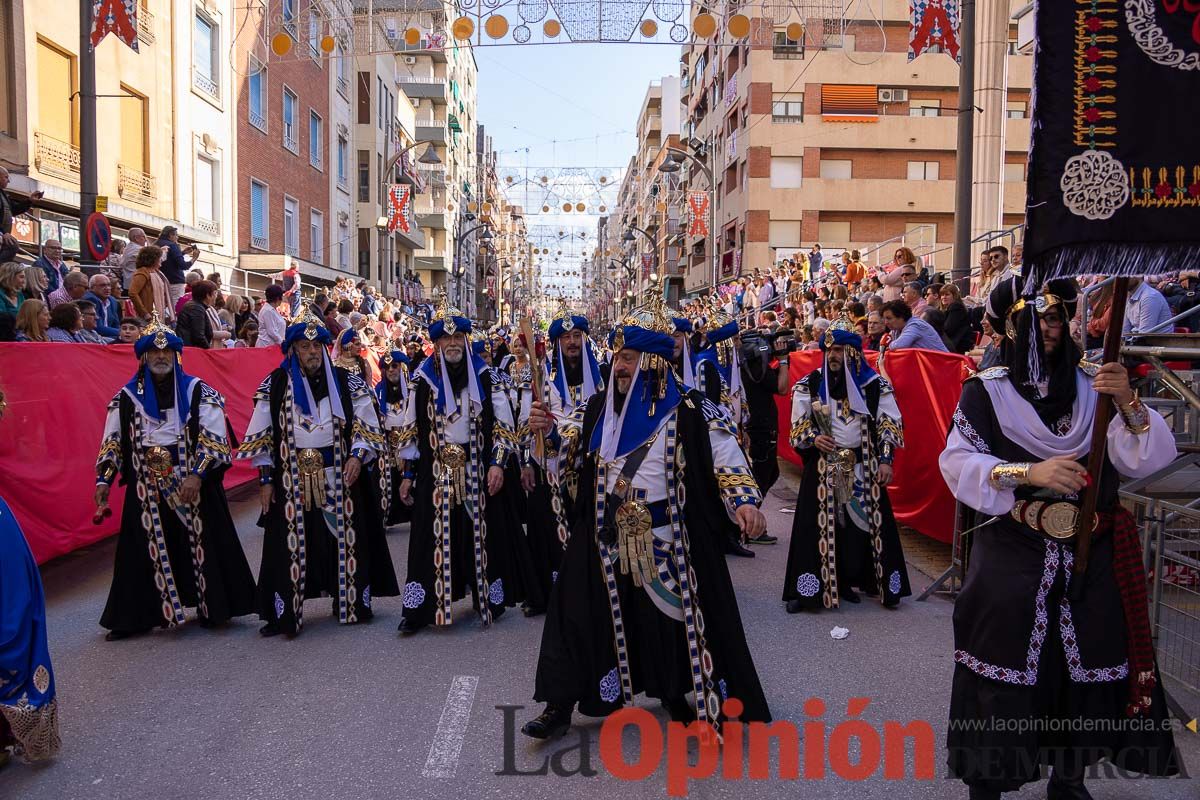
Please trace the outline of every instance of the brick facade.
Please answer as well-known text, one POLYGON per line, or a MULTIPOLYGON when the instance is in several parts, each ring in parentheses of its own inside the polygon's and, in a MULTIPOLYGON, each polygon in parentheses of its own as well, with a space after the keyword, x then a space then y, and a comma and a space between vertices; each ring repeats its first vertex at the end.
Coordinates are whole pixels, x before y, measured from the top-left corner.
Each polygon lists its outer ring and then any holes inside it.
MULTIPOLYGON (((272 58, 266 69, 266 132, 251 124, 249 117, 249 75, 241 78, 237 101, 238 168, 237 173, 238 233, 238 253, 284 254, 284 196, 295 198, 298 208, 298 259, 314 261, 310 235, 311 210, 323 213, 324 240, 320 263, 328 266, 336 262, 336 248, 330 240, 330 198, 329 169, 335 169, 328 146, 331 121, 328 70, 334 68, 331 61, 308 58, 308 43, 302 41, 294 44, 292 52, 282 59, 272 58), (268 185, 268 246, 266 250, 251 247, 251 179, 268 185), (297 96, 296 131, 297 153, 285 148, 283 142, 284 86, 297 96), (314 111, 323 119, 319 147, 321 167, 317 168, 310 164, 310 111, 314 111)), ((248 63, 247 44, 253 41, 255 32, 246 29, 238 39, 238 63, 248 63)), ((238 26, 242 26, 246 10, 238 9, 238 26)))

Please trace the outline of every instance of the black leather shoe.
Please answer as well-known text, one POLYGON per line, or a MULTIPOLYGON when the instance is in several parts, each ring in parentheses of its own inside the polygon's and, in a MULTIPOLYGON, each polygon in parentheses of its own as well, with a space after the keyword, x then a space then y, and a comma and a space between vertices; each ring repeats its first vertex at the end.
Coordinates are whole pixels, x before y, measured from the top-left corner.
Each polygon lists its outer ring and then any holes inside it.
POLYGON ((532 606, 526 604, 522 606, 522 612, 525 617, 534 617, 545 613, 545 608, 532 606))
POLYGON ((259 631, 260 635, 264 637, 271 637, 279 635, 283 632, 277 624, 273 623, 266 623, 259 631))
POLYGON ((746 547, 738 540, 727 540, 725 552, 729 555, 752 558, 756 555, 753 551, 746 547))
POLYGON ((778 543, 778 537, 765 533, 757 537, 752 537, 748 539, 748 544, 755 545, 773 545, 778 543))
POLYGON ((559 706, 548 704, 542 714, 525 724, 521 730, 524 735, 541 740, 559 737, 566 733, 570 726, 571 720, 571 709, 559 706))
POLYGON ((799 598, 787 601, 786 608, 787 613, 792 614, 800 613, 805 610, 805 606, 799 598))
POLYGON ((665 699, 661 700, 661 705, 668 713, 672 721, 683 723, 685 724, 696 721, 697 717, 695 708, 684 697, 679 698, 665 699))
POLYGON ((105 640, 111 642, 119 641, 139 635, 145 631, 128 631, 114 630, 105 635, 105 640))
POLYGON ((417 633, 423 626, 416 623, 407 618, 402 618, 397 630, 403 636, 411 636, 417 633))
POLYGON ((853 604, 857 604, 861 602, 861 599, 857 592, 851 588, 847 587, 847 588, 839 590, 839 599, 853 604))
POLYGON ((1092 800, 1092 796, 1086 788, 1082 777, 1072 779, 1062 776, 1058 770, 1052 770, 1047 787, 1047 800, 1092 800))

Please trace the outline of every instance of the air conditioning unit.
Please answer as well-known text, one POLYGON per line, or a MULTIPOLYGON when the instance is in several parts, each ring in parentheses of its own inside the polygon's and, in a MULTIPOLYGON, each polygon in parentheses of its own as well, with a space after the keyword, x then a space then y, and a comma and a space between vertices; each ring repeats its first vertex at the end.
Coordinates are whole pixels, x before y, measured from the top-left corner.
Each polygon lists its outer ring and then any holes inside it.
POLYGON ((413 65, 417 64, 418 60, 416 56, 404 56, 404 63, 408 65, 413 65))
POLYGON ((908 99, 908 90, 901 88, 882 88, 878 90, 878 101, 883 103, 900 102, 906 102, 908 99))

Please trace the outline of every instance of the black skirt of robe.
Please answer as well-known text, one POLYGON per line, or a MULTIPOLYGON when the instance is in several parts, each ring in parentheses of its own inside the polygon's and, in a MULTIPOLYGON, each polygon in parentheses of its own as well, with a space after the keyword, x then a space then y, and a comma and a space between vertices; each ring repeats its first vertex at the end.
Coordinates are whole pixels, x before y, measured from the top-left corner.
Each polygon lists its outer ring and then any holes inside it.
MULTIPOLYGON (((572 533, 550 596, 537 667, 534 696, 537 701, 564 705, 577 704, 581 714, 603 717, 622 706, 620 694, 611 703, 602 698, 601 683, 617 665, 611 611, 596 537, 595 506, 582 502, 571 521, 572 533)), ((701 394, 692 391, 687 395, 696 408, 681 404, 678 411, 679 443, 686 457, 686 504, 682 510, 689 543, 689 560, 696 577, 694 589, 705 621, 704 636, 713 661, 713 683, 725 686, 725 694, 744 702, 743 721, 770 721, 770 712, 746 640, 731 579, 720 547, 720 533, 714 523, 729 518, 716 483, 707 424, 700 409, 701 394)), ((678 699, 693 689, 684 624, 665 617, 629 578, 618 575, 617 582, 627 639, 633 690, 660 699, 678 699)), ((588 442, 604 403, 603 391, 590 399, 583 426, 583 442, 588 442)), ((580 494, 590 494, 596 478, 594 457, 587 456, 580 477, 580 494)))
MULTIPOLYGON (((238 538, 219 475, 202 480, 199 509, 203 525, 205 596, 209 622, 218 623, 254 612, 255 581, 238 538)), ((136 632, 167 624, 163 614, 161 593, 155 584, 155 565, 149 554, 149 536, 141 521, 142 511, 133 486, 126 491, 116 549, 112 585, 100 623, 106 629, 124 632, 136 632)), ((168 557, 181 604, 185 607, 196 607, 198 600, 189 533, 176 513, 161 502, 160 513, 168 557)))
MULTIPOLYGON (((434 480, 429 418, 430 390, 425 381, 415 381, 413 387, 418 405, 418 446, 421 454, 415 463, 414 501, 408 547, 407 574, 403 589, 404 619, 417 626, 434 624, 438 602, 434 590, 436 571, 433 554, 440 546, 434 535, 435 515, 441 512, 433 503, 434 480)), ((512 514, 512 502, 506 502, 503 491, 494 496, 485 497, 487 576, 490 608, 494 617, 524 600, 525 584, 519 572, 522 550, 527 564, 529 557, 519 522, 512 514)), ((474 525, 465 505, 451 507, 451 577, 452 599, 458 600, 471 593, 475 609, 479 603, 474 544, 474 525)), ((481 418, 484 434, 484 452, 491 453, 491 433, 494 417, 490 404, 484 403, 481 418)), ((491 385, 485 372, 480 378, 483 397, 490 397, 491 385)), ((487 467, 481 467, 479 479, 485 496, 487 467)), ((453 615, 461 620, 461 610, 453 615)))
MULTIPOLYGON (((894 603, 911 593, 902 547, 886 487, 880 488, 883 587, 877 586, 872 545, 869 532, 859 528, 848 520, 835 526, 835 560, 839 587, 856 587, 873 595, 883 590, 883 603, 894 603)), ((819 476, 816 468, 818 452, 814 447, 799 452, 805 463, 794 517, 784 582, 783 601, 799 600, 804 608, 814 610, 823 608, 822 597, 825 587, 821 574, 821 556, 818 548, 822 534, 818 526, 819 505, 817 495, 819 476)))
POLYGON ((391 492, 387 517, 385 521, 388 527, 410 522, 412 517, 412 507, 402 502, 400 498, 400 484, 402 480, 400 469, 390 468, 391 476, 391 492))
MULTIPOLYGON (((280 368, 272 373, 270 399, 273 424, 272 469, 275 494, 267 513, 260 519, 264 533, 256 606, 260 619, 278 624, 285 634, 294 635, 298 631, 292 601, 291 555, 288 546, 288 530, 282 493, 283 489, 281 447, 282 433, 277 424, 289 374, 280 368)), ((372 599, 399 595, 399 588, 386 539, 377 481, 373 480, 369 466, 364 466, 357 481, 345 491, 353 507, 351 521, 355 534, 355 611, 360 621, 370 618, 372 599)), ((326 595, 336 600, 339 592, 337 542, 320 508, 303 510, 298 490, 295 500, 297 513, 303 513, 305 526, 304 600, 326 595)), ((346 370, 336 366, 332 371, 338 381, 346 420, 354 418, 346 370)), ((349 454, 351 425, 344 425, 343 449, 349 454)))
MULTIPOLYGON (((559 571, 565 548, 559 537, 557 517, 553 507, 554 489, 546 479, 545 470, 539 465, 534 465, 536 485, 533 491, 527 496, 525 520, 534 576, 543 599, 540 607, 544 608, 559 571)), ((565 519, 566 513, 565 504, 560 500, 560 507, 565 519)))
MULTIPOLYGON (((1046 598, 1046 635, 1040 649, 1035 685, 1019 685, 984 677, 960 662, 955 665, 950 705, 951 724, 947 738, 950 773, 967 783, 1012 792, 1025 783, 1038 780, 1040 766, 1065 766, 1076 770, 1106 758, 1126 772, 1160 776, 1177 774, 1180 764, 1170 727, 1166 703, 1158 676, 1150 712, 1125 730, 1107 730, 1113 721, 1123 722, 1129 694, 1127 678, 1098 682, 1075 682, 1069 675, 1059 617, 1065 581, 1062 568, 1046 598), (1082 720, 1088 722, 1069 732, 1049 730, 1013 730, 1017 725, 994 725, 996 720, 1082 720)), ((955 647, 993 665, 1022 668, 1026 665, 1035 619, 1035 599, 1043 573, 1045 548, 1042 539, 1008 519, 976 531, 970 566, 954 610, 955 647)), ((1117 665, 1126 660, 1126 637, 1120 596, 1112 572, 1113 547, 1111 535, 1103 535, 1093 540, 1083 596, 1070 606, 1079 658, 1086 669, 1117 665)))

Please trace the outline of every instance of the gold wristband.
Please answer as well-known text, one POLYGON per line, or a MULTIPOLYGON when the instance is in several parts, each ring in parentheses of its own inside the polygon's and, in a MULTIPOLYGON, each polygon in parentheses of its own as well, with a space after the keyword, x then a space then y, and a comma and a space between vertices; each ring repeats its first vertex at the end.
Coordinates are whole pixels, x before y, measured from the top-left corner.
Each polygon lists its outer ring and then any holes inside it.
POLYGON ((989 481, 995 489, 1014 489, 1029 484, 1028 474, 1033 464, 1027 463, 1002 463, 993 467, 989 476, 989 481))
POLYGON ((1118 404, 1118 410, 1124 421, 1127 430, 1136 435, 1144 434, 1150 430, 1149 412, 1135 393, 1131 402, 1124 406, 1118 404))

